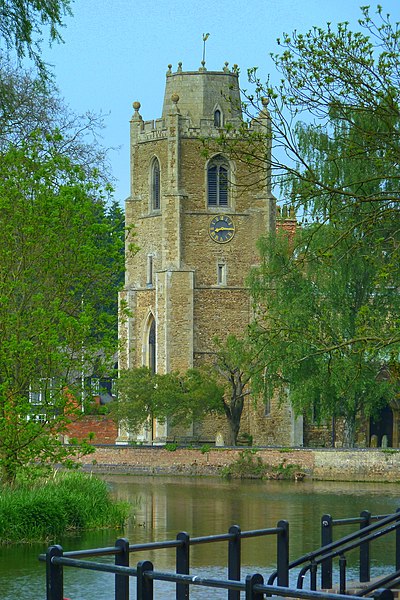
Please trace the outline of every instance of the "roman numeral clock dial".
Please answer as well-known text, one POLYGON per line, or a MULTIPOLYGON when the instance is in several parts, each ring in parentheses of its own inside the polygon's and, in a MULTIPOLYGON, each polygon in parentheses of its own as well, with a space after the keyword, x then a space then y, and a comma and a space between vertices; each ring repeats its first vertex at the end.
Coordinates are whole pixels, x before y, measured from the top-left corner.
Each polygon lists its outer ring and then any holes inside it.
POLYGON ((209 234, 212 240, 218 243, 226 243, 232 240, 234 236, 235 232, 235 226, 232 219, 226 215, 216 215, 211 221, 209 227, 209 234))

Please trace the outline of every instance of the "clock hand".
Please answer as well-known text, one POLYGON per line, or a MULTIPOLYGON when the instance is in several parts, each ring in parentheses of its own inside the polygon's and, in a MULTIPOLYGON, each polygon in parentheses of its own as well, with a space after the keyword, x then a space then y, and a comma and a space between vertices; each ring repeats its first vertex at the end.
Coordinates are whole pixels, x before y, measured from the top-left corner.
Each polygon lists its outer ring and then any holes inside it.
POLYGON ((228 228, 230 227, 222 227, 215 229, 216 234, 217 233, 221 231, 234 231, 234 228, 232 227, 228 228))

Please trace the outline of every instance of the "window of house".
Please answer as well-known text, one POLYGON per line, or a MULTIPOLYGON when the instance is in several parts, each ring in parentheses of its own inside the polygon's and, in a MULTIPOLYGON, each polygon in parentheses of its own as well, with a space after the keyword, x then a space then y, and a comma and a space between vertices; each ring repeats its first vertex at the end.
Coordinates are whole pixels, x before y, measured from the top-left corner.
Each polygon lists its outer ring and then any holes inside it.
POLYGON ((114 381, 111 377, 90 377, 90 391, 93 396, 98 396, 105 393, 109 393, 110 395, 113 393, 114 381))
POLYGON ((43 413, 40 413, 36 414, 31 414, 26 417, 28 421, 35 421, 41 423, 46 423, 48 419, 47 415, 43 413))
POLYGON ((229 196, 229 188, 228 184, 229 178, 229 167, 227 161, 222 157, 216 157, 210 161, 207 170, 207 202, 209 207, 224 207, 228 206, 229 196))
POLYGON ((158 159, 155 158, 152 163, 151 170, 151 210, 160 210, 160 165, 158 159))
POLYGON ((55 394, 59 391, 58 386, 58 382, 56 378, 40 378, 38 382, 30 386, 29 391, 29 402, 34 405, 40 405, 51 404, 53 400, 55 394))

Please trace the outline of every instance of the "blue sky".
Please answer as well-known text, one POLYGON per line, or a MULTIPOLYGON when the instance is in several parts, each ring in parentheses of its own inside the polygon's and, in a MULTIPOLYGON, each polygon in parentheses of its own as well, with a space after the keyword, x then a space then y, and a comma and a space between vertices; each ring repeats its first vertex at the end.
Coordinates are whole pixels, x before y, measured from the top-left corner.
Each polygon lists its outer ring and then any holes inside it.
MULTIPOLYGON (((74 16, 66 20, 66 27, 63 31, 64 44, 45 49, 44 59, 52 65, 58 87, 66 101, 75 112, 82 113, 90 110, 106 114, 103 145, 115 148, 110 155, 116 190, 115 197, 122 205, 129 194, 129 121, 133 112, 132 101, 141 101, 141 113, 144 119, 159 118, 161 114, 167 65, 171 63, 176 71, 178 62, 182 60, 184 70, 196 70, 201 64, 203 47, 202 33, 210 33, 206 48, 206 67, 211 70, 221 70, 225 61, 238 64, 241 71, 241 86, 246 88, 246 68, 257 66, 264 79, 274 69, 268 54, 279 50, 276 40, 283 32, 306 31, 314 25, 323 26, 328 22, 349 21, 355 30, 360 13, 359 6, 368 3, 358 0, 249 0, 246 5, 242 0, 204 0, 200 2, 176 0, 73 0, 72 5, 74 16)), ((384 11, 391 14, 394 21, 400 20, 400 0, 382 0, 384 11)))

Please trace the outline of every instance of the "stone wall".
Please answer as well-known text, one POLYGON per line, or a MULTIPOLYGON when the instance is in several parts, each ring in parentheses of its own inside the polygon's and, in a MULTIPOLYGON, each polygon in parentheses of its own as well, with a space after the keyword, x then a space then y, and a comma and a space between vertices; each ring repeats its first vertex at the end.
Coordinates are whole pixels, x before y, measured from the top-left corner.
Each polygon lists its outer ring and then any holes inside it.
POLYGON ((247 427, 245 421, 242 422, 241 432, 248 430, 251 435, 255 445, 281 446, 302 446, 302 426, 301 428, 301 437, 298 441, 294 439, 294 416, 291 408, 289 402, 281 402, 277 393, 271 399, 267 408, 265 403, 260 399, 256 404, 251 400, 248 407, 249 417, 247 427))
MULTIPOLYGON (((112 472, 142 474, 169 474, 198 476, 207 475, 219 475, 222 469, 237 459, 244 448, 213 448, 204 453, 199 449, 180 449, 169 451, 163 447, 115 446, 99 447, 92 456, 87 457, 86 469, 98 472, 112 472)), ((400 450, 362 449, 358 450, 306 449, 291 450, 287 449, 270 448, 257 450, 257 454, 265 464, 276 466, 282 463, 299 465, 301 471, 306 472, 306 478, 325 480, 393 482, 400 481, 400 450)))

